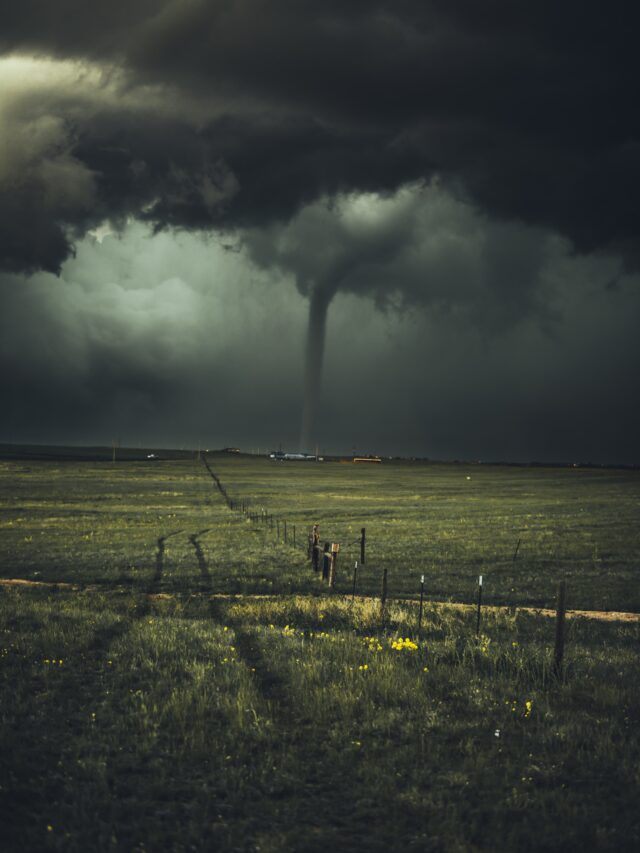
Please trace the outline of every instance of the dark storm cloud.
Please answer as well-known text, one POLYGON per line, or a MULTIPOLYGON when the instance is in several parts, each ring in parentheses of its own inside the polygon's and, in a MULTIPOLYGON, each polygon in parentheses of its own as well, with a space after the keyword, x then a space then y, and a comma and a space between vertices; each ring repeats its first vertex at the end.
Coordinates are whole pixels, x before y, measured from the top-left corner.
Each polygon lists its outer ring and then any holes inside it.
POLYGON ((51 2, 28 0, 3 7, 0 31, 0 270, 0 376, 5 412, 2 435, 49 440, 109 440, 115 433, 179 444, 209 435, 215 444, 296 442, 302 376, 307 375, 306 420, 318 426, 321 446, 445 456, 581 458, 638 460, 638 410, 631 389, 639 356, 634 320, 638 305, 640 153, 636 16, 622 0, 600 4, 455 0, 313 3, 294 0, 51 2), (306 370, 298 361, 309 304, 306 370), (114 232, 100 245, 89 235, 114 232), (324 352, 325 395, 319 391, 324 352))
MULTIPOLYGON (((16 177, 16 164, 10 159, 0 208, 4 267, 57 269, 75 239, 100 218, 141 217, 158 227, 229 228, 285 220, 318 198, 346 192, 391 192, 402 184, 442 176, 494 216, 521 221, 563 233, 582 251, 607 248, 621 253, 630 264, 637 263, 640 121, 636 108, 639 74, 633 15, 624 2, 600 4, 454 0, 450 2, 312 3, 289 0, 220 3, 182 0, 175 2, 49 3, 44 1, 9 5, 3 12, 2 50, 86 61, 122 74, 115 87, 122 97, 106 97, 109 81, 75 100, 71 85, 63 86, 65 98, 48 98, 46 112, 64 124, 55 143, 77 173, 90 179, 90 197, 60 199, 58 191, 37 167, 52 156, 50 147, 34 153, 34 161, 16 177), (152 107, 125 96, 147 85, 165 93, 152 107), (184 99, 195 99, 189 116, 181 109, 184 99)), ((32 117, 46 105, 30 103, 32 117)))

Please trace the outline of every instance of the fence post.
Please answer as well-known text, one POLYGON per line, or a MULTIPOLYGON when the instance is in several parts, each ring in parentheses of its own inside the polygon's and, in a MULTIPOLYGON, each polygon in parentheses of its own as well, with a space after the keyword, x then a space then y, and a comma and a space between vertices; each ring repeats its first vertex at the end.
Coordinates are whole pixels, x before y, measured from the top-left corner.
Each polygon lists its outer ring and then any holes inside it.
POLYGON ((384 568, 382 578, 381 601, 381 620, 383 627, 385 622, 386 614, 387 590, 387 570, 388 569, 384 568))
POLYGON ((332 543, 331 546, 330 567, 329 580, 329 585, 332 589, 335 585, 337 572, 337 561, 340 548, 339 543, 332 543))
POLYGON ((335 554, 331 551, 329 561, 329 571, 328 584, 329 588, 333 589, 335 585, 335 575, 336 571, 335 564, 335 554))
POLYGON ((420 598, 418 620, 418 632, 417 630, 418 639, 420 639, 421 633, 421 629, 423 613, 424 586, 424 575, 421 575, 420 588, 420 598))
POLYGON ((521 542, 521 539, 519 538, 515 549, 512 562, 514 562, 515 563, 518 553, 521 542))
POLYGON ((556 615, 556 629, 554 659, 554 671, 556 675, 560 675, 564 651, 564 637, 565 635, 564 626, 566 610, 566 582, 563 580, 559 582, 556 615))
POLYGON ((318 564, 319 558, 318 554, 320 533, 318 524, 314 524, 309 534, 308 550, 308 554, 311 561, 314 571, 318 571, 318 564))
POLYGON ((358 562, 356 559, 354 567, 353 579, 352 600, 352 604, 353 604, 355 597, 356 590, 357 574, 358 566, 358 562))
POLYGON ((481 614, 482 594, 483 576, 479 574, 478 581, 478 600, 477 609, 476 632, 476 636, 479 636, 481 614))
POLYGON ((331 546, 329 542, 325 542, 324 546, 323 557, 323 561, 322 578, 324 581, 328 581, 329 575, 330 549, 331 546))
POLYGON ((363 566, 365 563, 365 552, 366 532, 366 528, 361 528, 360 552, 360 561, 363 566))

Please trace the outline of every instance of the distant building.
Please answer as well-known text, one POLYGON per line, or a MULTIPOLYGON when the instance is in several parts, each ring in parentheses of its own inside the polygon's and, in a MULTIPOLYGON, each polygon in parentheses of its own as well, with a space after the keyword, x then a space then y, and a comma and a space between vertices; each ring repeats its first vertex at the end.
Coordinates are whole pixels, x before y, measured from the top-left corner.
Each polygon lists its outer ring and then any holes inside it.
POLYGON ((369 463, 380 464, 382 460, 379 456, 354 456, 352 461, 355 463, 369 463))
POLYGON ((274 451, 269 454, 269 458, 279 461, 322 461, 322 458, 312 454, 300 453, 292 453, 280 451, 274 451))

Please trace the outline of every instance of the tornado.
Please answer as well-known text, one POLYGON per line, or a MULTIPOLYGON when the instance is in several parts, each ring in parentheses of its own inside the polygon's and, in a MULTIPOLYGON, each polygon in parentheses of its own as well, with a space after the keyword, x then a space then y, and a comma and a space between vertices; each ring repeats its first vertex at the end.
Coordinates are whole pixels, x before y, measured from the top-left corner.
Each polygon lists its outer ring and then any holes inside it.
POLYGON ((326 323, 328 310, 334 291, 325 287, 317 287, 312 291, 309 307, 309 317, 306 344, 304 380, 304 396, 300 442, 300 451, 305 452, 313 452, 318 436, 323 359, 326 330, 326 323))

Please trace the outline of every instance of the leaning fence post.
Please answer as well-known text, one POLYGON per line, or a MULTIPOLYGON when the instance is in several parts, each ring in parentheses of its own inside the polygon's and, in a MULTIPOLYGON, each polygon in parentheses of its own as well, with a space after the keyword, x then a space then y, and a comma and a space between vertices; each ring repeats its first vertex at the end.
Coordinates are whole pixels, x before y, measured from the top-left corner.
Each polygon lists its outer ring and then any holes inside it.
POLYGON ((384 568, 382 578, 381 601, 381 621, 384 627, 384 625, 386 614, 387 588, 387 570, 388 569, 384 568))
POLYGON ((479 574, 478 581, 478 598, 477 611, 476 632, 476 636, 479 636, 481 614, 482 594, 483 576, 479 574))
POLYGON ((564 626, 566 611, 566 582, 563 580, 559 582, 556 615, 556 629, 554 659, 554 670, 556 675, 560 675, 564 651, 564 637, 565 635, 564 626))

